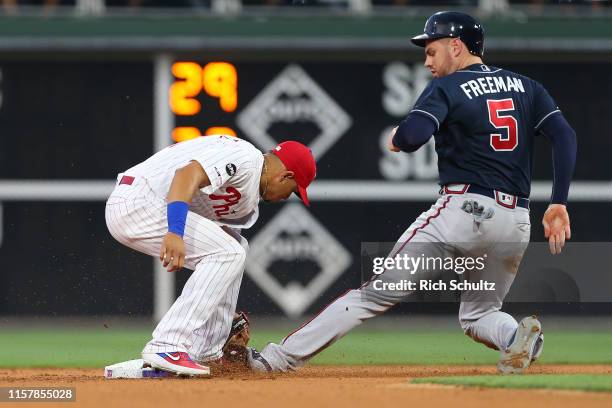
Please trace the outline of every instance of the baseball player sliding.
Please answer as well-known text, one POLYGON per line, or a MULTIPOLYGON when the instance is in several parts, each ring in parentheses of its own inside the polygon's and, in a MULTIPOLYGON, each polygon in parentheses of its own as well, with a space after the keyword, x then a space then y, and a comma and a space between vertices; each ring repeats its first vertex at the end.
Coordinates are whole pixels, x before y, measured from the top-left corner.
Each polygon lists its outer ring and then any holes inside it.
MULTIPOLYGON (((429 210, 421 214, 400 238, 389 256, 406 255, 414 257, 485 253, 489 256, 484 269, 464 274, 466 282, 493 281, 496 289, 493 293, 475 289, 462 291, 459 312, 460 324, 466 334, 476 341, 501 351, 497 369, 502 373, 521 373, 541 354, 543 343, 541 323, 533 315, 518 322, 500 308, 514 278, 530 237, 529 199, 535 136, 543 135, 551 140, 553 153, 554 181, 551 202, 542 221, 552 254, 559 254, 570 235, 570 224, 566 203, 576 155, 576 135, 553 100, 541 84, 527 77, 483 63, 484 32, 480 23, 469 15, 456 12, 439 12, 427 19, 423 34, 412 37, 412 43, 425 48, 425 65, 435 77, 420 96, 411 112, 390 134, 388 148, 394 152, 414 152, 434 135, 442 195, 429 210)), ((395 267, 386 270, 357 289, 348 291, 326 307, 322 312, 289 335, 279 344, 270 343, 259 353, 251 348, 249 362, 252 369, 262 371, 284 371, 298 368, 364 321, 386 311, 410 293, 406 290, 386 290, 384 283, 397 283, 408 277, 408 272, 395 267)))
POLYGON ((155 368, 182 375, 207 375, 211 372, 206 362, 218 361, 223 355, 223 348, 231 330, 248 247, 247 241, 240 234, 241 229, 251 227, 257 220, 259 199, 274 202, 286 199, 295 192, 305 204, 309 204, 306 189, 315 177, 316 165, 310 150, 299 142, 289 141, 280 144, 266 155, 246 141, 231 136, 215 135, 199 138, 169 146, 143 162, 118 175, 117 185, 106 203, 106 220, 109 231, 120 243, 146 254, 158 257, 170 273, 184 267, 194 270, 181 294, 154 330, 152 339, 144 348, 142 355, 144 362, 155 368))

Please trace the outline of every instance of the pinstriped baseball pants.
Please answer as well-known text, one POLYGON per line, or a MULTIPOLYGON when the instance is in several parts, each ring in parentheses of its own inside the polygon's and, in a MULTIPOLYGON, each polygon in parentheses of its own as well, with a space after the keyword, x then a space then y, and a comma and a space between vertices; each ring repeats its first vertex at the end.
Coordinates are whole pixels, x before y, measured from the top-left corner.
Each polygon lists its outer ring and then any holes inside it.
MULTIPOLYGON (((193 360, 204 362, 222 357, 222 347, 230 331, 244 269, 248 245, 246 239, 236 230, 224 228, 197 214, 189 212, 187 217, 184 238, 186 252, 185 267, 193 270, 180 295, 155 328, 152 339, 145 347, 143 352, 170 352, 179 351, 188 352, 193 360)), ((117 185, 107 202, 105 215, 107 226, 112 236, 121 243, 142 253, 158 258, 163 239, 167 231, 166 200, 155 194, 143 178, 136 178, 132 185, 117 185)))

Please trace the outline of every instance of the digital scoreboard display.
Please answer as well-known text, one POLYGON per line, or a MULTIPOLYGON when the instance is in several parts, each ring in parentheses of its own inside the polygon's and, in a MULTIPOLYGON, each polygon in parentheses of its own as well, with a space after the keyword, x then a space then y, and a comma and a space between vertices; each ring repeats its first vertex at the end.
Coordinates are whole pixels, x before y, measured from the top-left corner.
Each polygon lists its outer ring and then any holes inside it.
MULTIPOLYGON (((176 79, 170 87, 169 106, 174 114, 183 117, 192 117, 202 114, 206 115, 209 110, 230 114, 236 111, 238 104, 238 76, 236 68, 233 64, 225 62, 211 62, 203 65, 193 62, 175 62, 172 66, 172 74, 176 79), (199 100, 203 97, 210 97, 219 101, 216 109, 208 104, 203 108, 204 103, 199 100)), ((195 126, 179 126, 174 128, 172 132, 172 141, 179 142, 203 135, 217 134, 221 133, 236 136, 236 132, 231 127, 210 125, 205 130, 195 126)))
MULTIPOLYGON (((172 66, 172 83, 169 90, 169 106, 174 116, 173 141, 178 142, 196 137, 219 133, 234 135, 250 141, 264 151, 272 148, 280 141, 290 139, 301 141, 312 149, 318 163, 317 179, 410 181, 437 179, 437 163, 432 139, 427 146, 411 154, 396 154, 386 150, 386 140, 390 130, 406 117, 421 92, 432 78, 420 59, 410 61, 400 60, 378 61, 331 61, 327 62, 291 61, 175 60, 172 66)), ((516 63, 502 65, 508 69, 522 73, 542 82, 553 96, 566 117, 578 129, 578 136, 596 134, 598 127, 605 127, 600 104, 588 95, 589 70, 595 75, 604 75, 610 64, 576 64, 575 71, 580 73, 572 84, 568 84, 564 73, 553 70, 548 63, 531 64, 516 63), (580 103, 576 103, 576 95, 584 95, 580 103)), ((595 144, 580 144, 581 153, 576 170, 576 178, 591 179, 595 177, 605 179, 607 160, 602 149, 595 144), (588 166, 580 166, 587 156, 588 166)), ((536 139, 534 180, 550 179, 552 174, 550 144, 543 136, 536 139)), ((607 139, 599 141, 610 146, 612 142, 607 139)))
POLYGON ((309 145, 319 163, 318 177, 337 179, 366 179, 381 178, 395 180, 414 178, 431 179, 437 174, 434 152, 430 147, 412 156, 412 160, 394 157, 383 149, 385 138, 391 128, 406 116, 418 95, 430 78, 428 70, 418 64, 413 65, 400 62, 384 63, 297 63, 209 61, 175 61, 172 65, 173 82, 169 90, 169 105, 175 117, 171 140, 178 142, 201 136, 222 133, 247 139, 263 150, 268 150, 282 140, 293 139, 309 145))

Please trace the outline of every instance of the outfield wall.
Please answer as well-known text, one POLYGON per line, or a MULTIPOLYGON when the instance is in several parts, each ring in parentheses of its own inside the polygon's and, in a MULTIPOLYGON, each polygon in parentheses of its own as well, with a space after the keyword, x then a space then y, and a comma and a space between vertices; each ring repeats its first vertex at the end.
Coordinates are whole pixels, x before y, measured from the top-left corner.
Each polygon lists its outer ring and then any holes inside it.
MULTIPOLYGON (((167 274, 146 257, 119 246, 105 230, 103 201, 112 189, 116 174, 176 140, 221 127, 251 141, 264 151, 286 137, 309 143, 318 159, 318 179, 312 190, 313 206, 307 210, 296 202, 261 206, 260 222, 246 234, 253 249, 243 284, 239 306, 257 314, 300 316, 314 311, 348 287, 358 285, 361 241, 393 241, 436 196, 436 162, 431 145, 412 155, 392 155, 384 152, 384 134, 405 116, 430 77, 422 65, 422 50, 411 47, 406 37, 422 28, 422 20, 405 18, 279 18, 190 18, 174 19, 3 19, 0 25, 0 123, 5 147, 0 150, 0 255, 8 282, 0 288, 0 315, 160 315, 187 279, 189 273, 167 274), (209 69, 221 69, 229 85, 234 74, 238 87, 227 86, 220 95, 200 82, 198 91, 182 99, 176 92, 209 69), (195 76, 172 75, 172 67, 184 62, 195 76), (180 108, 185 100, 196 101, 201 107, 188 113, 180 108), (223 106, 223 98, 237 95, 237 106, 223 106)), ((609 20, 544 19, 522 23, 505 20, 489 22, 486 62, 526 74, 544 83, 578 133, 579 154, 570 207, 575 241, 585 242, 611 240, 612 165, 608 159, 612 143, 606 132, 609 106, 612 35, 609 20)), ((551 162, 548 142, 539 139, 536 144, 532 214, 532 240, 542 240, 540 221, 550 192, 551 162)), ((552 313, 612 312, 610 304, 546 304, 533 307, 552 313)), ((397 313, 452 311, 455 305, 428 303, 399 307, 397 313)))

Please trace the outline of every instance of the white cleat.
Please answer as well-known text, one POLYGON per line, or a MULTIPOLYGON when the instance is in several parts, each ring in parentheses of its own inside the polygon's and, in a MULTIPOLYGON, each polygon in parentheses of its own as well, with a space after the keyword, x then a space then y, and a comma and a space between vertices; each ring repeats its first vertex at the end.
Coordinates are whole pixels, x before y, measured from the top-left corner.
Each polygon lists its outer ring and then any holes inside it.
POLYGON ((189 376, 210 376, 210 368, 196 363, 192 360, 186 352, 166 352, 164 353, 142 353, 143 360, 152 367, 178 375, 189 376))
POLYGON ((500 352, 500 359, 497 365, 498 372, 502 374, 520 374, 524 372, 541 354, 543 347, 544 338, 542 332, 542 326, 538 319, 534 316, 524 318, 520 321, 512 343, 506 349, 500 352))
POLYGON ((543 332, 541 332, 536 342, 534 349, 534 354, 532 358, 531 363, 533 363, 539 358, 542 353, 543 350, 544 336, 543 332))
POLYGON ((273 370, 271 366, 268 362, 256 349, 247 346, 247 365, 250 367, 252 371, 265 373, 266 372, 272 372, 273 370))

